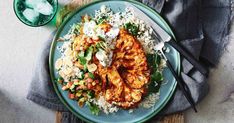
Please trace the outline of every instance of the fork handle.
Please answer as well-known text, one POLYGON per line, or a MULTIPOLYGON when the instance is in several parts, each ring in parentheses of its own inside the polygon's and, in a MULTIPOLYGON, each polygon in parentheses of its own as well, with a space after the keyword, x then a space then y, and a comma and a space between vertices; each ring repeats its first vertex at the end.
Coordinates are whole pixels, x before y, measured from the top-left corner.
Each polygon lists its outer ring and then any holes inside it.
POLYGON ((192 55, 178 44, 174 41, 172 40, 168 41, 170 42, 166 42, 169 44, 173 47, 182 55, 193 65, 195 65, 193 66, 203 74, 206 75, 208 75, 208 71, 207 68, 203 66, 200 62, 193 57, 193 55, 192 55))
POLYGON ((191 95, 191 93, 187 85, 186 86, 186 82, 185 84, 181 79, 180 77, 179 79, 179 77, 170 63, 169 60, 166 60, 167 66, 170 70, 177 82, 179 87, 180 87, 184 95, 190 104, 193 108, 196 113, 197 111, 197 110, 195 106, 195 103, 191 95))

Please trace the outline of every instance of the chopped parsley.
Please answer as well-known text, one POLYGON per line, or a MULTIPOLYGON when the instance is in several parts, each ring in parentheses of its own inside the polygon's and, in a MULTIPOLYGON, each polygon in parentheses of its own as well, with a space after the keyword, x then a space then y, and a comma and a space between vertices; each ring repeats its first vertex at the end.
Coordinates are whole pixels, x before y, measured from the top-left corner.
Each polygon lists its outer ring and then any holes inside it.
POLYGON ((85 57, 78 56, 79 61, 81 65, 86 65, 87 61, 85 57))
POLYGON ((91 79, 95 79, 95 77, 93 73, 89 72, 88 74, 91 79))
POLYGON ((86 51, 86 53, 85 57, 87 61, 90 61, 92 58, 92 54, 94 49, 93 46, 90 46, 86 51))
POLYGON ((108 18, 108 16, 103 16, 97 20, 97 24, 101 24, 107 20, 108 18))

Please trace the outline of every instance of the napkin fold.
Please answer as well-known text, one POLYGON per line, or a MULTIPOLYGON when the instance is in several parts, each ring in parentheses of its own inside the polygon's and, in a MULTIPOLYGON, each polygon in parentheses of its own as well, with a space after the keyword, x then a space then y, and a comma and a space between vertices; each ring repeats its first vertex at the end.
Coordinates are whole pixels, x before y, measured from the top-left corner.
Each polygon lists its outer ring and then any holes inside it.
MULTIPOLYGON (((231 9, 231 0, 206 0, 202 1, 198 0, 157 0, 159 1, 151 0, 142 0, 143 3, 159 11, 162 10, 161 14, 170 25, 175 33, 176 37, 179 42, 183 46, 189 51, 198 59, 204 64, 208 66, 212 66, 217 64, 220 56, 222 54, 222 50, 228 42, 229 26, 233 16, 233 13, 231 9)), ((54 91, 49 74, 49 59, 48 61, 50 46, 55 32, 53 32, 46 42, 45 41, 38 58, 36 66, 29 91, 26 98, 38 104, 53 110, 62 111, 62 123, 70 123, 83 122, 68 111, 64 105, 60 101, 54 91)), ((185 59, 181 58, 181 62, 182 67, 181 72, 181 76, 184 81, 190 89, 193 98, 196 103, 200 102, 207 94, 209 90, 209 87, 206 81, 208 76, 205 76, 198 71, 185 59)), ((162 109, 158 116, 162 116, 173 113, 183 111, 191 107, 190 105, 184 96, 180 89, 177 89, 167 105, 162 109)), ((155 119, 152 117, 151 121, 155 119)))

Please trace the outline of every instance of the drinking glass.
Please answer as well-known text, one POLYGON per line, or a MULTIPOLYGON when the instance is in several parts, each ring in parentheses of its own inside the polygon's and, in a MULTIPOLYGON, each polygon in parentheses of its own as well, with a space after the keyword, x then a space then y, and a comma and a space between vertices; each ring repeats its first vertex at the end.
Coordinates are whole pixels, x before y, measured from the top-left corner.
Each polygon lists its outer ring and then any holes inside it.
POLYGON ((36 27, 45 25, 51 21, 55 16, 58 8, 58 0, 14 0, 14 4, 13 5, 15 13, 19 20, 25 24, 29 26, 36 27))

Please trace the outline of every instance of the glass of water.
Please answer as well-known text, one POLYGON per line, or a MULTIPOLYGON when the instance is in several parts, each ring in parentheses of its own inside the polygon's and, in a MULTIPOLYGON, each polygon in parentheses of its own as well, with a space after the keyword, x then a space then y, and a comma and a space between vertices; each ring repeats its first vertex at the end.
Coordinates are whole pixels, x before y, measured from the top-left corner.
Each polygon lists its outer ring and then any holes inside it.
POLYGON ((34 27, 42 26, 47 24, 48 23, 53 19, 56 14, 58 7, 58 1, 56 0, 14 0, 14 10, 16 15, 19 19, 22 22, 27 25, 34 27))

